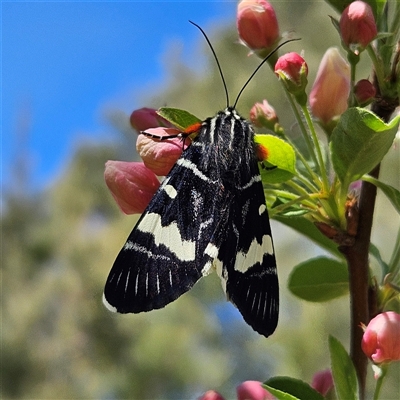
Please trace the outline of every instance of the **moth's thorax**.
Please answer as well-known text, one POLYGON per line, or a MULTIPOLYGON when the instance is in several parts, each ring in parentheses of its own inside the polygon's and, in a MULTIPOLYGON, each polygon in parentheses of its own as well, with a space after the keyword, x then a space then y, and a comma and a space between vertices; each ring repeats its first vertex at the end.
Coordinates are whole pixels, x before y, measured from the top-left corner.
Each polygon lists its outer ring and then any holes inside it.
POLYGON ((251 123, 239 115, 235 108, 231 107, 227 107, 226 109, 217 113, 214 117, 208 118, 203 122, 201 131, 199 137, 200 141, 213 145, 217 145, 220 151, 236 149, 240 150, 241 149, 253 147, 254 131, 251 123))

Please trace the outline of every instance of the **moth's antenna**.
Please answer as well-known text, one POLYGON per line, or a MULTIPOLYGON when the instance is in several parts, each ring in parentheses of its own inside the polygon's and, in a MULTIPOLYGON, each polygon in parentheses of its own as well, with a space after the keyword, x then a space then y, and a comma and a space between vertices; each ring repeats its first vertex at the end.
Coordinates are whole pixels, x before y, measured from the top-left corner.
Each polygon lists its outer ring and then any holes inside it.
POLYGON ((233 106, 233 108, 236 108, 236 106, 241 95, 244 90, 254 76, 267 60, 277 51, 283 46, 288 43, 293 41, 302 40, 298 38, 295 39, 291 39, 284 42, 279 45, 272 51, 268 54, 258 66, 245 83, 237 96, 237 97, 233 106))
POLYGON ((220 75, 221 76, 226 96, 227 106, 228 108, 229 106, 229 96, 226 83, 220 64, 216 54, 211 43, 203 29, 200 26, 193 22, 189 20, 190 23, 198 28, 201 32, 205 38, 212 52, 217 64, 220 75))

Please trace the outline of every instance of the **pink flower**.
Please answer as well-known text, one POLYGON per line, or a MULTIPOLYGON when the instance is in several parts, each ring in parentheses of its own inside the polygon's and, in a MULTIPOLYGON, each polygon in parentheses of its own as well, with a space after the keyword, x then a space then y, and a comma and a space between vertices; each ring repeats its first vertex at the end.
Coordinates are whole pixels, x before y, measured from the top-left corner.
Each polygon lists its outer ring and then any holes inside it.
POLYGON ((217 392, 213 390, 209 390, 201 396, 198 400, 225 400, 224 397, 217 392))
POLYGON ((268 102, 268 101, 264 99, 262 103, 255 103, 253 107, 251 108, 250 113, 250 119, 254 125, 254 126, 259 127, 265 127, 274 130, 275 126, 279 121, 275 110, 268 102))
POLYGON ((329 48, 324 55, 321 61, 316 78, 310 93, 309 100, 310 107, 314 117, 318 118, 323 124, 327 124, 335 117, 341 114, 346 110, 348 106, 347 102, 350 90, 350 68, 347 62, 341 56, 339 52, 336 48, 329 48))
POLYGON ((162 126, 163 127, 172 127, 172 125, 166 120, 157 114, 156 110, 152 108, 143 107, 132 112, 130 118, 130 122, 132 127, 139 132, 146 130, 149 128, 154 128, 162 126))
POLYGON ((376 90, 374 86, 370 81, 366 79, 361 79, 363 80, 358 81, 354 87, 354 94, 358 104, 362 106, 369 104, 374 98, 376 94, 376 90))
POLYGON ((272 6, 268 1, 262 0, 243 0, 238 3, 237 20, 237 27, 240 39, 252 50, 269 49, 275 45, 279 38, 279 28, 275 12, 272 6))
MULTIPOLYGON (((142 134, 137 137, 136 148, 146 167, 153 171, 156 175, 161 176, 167 175, 180 156, 183 150, 183 143, 181 138, 166 139, 162 141, 148 137, 142 134)), ((173 128, 155 128, 153 129, 146 129, 146 133, 153 134, 157 136, 167 136, 179 134, 180 130, 173 128)))
POLYGON ((368 323, 368 325, 365 329, 361 345, 364 352, 373 362, 378 364, 380 363, 400 360, 400 314, 392 311, 380 313, 368 323))
POLYGON ((237 387, 237 400, 272 400, 275 398, 267 390, 262 387, 262 383, 258 381, 245 381, 237 387))
POLYGON ((330 369, 328 369, 316 373, 313 377, 311 385, 315 390, 324 396, 333 388, 334 384, 332 374, 330 369))
POLYGON ((340 21, 340 29, 342 40, 347 47, 351 47, 353 45, 359 45, 364 48, 377 36, 377 28, 371 6, 362 1, 354 1, 346 7, 341 16, 340 21))
POLYGON ((107 185, 112 195, 123 212, 127 214, 141 213, 144 211, 160 184, 155 174, 147 168, 143 163, 138 162, 106 161, 104 176, 107 185))

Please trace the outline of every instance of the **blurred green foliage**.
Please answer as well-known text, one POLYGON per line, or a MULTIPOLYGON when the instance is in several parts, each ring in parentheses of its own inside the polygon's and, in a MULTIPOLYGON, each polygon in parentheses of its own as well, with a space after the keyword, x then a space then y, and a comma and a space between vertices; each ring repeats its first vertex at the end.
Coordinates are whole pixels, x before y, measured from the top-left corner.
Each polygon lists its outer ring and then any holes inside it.
MULTIPOLYGON (((65 171, 53 185, 39 193, 25 193, 23 181, 18 191, 4 189, 1 244, 2 260, 2 399, 192 399, 211 388, 218 390, 228 398, 234 398, 235 386, 245 379, 265 380, 273 375, 288 375, 309 381, 315 372, 329 367, 328 333, 346 343, 349 329, 347 297, 324 304, 301 303, 287 292, 286 284, 292 265, 322 252, 310 242, 279 224, 272 223, 282 292, 280 322, 276 333, 268 340, 254 333, 230 304, 225 303, 218 278, 213 275, 200 281, 194 289, 164 309, 137 315, 114 315, 104 308, 101 301, 103 286, 111 265, 137 218, 121 215, 107 190, 103 180, 104 162, 109 159, 134 158, 134 134, 127 129, 128 115, 109 111, 109 119, 121 130, 120 141, 112 145, 80 145, 65 171)), ((201 72, 195 70, 168 54, 166 60, 171 80, 167 89, 154 95, 160 102, 149 101, 142 106, 171 106, 184 108, 201 118, 212 115, 225 106, 223 88, 210 52, 199 33, 200 49, 193 49, 193 59, 200 60, 201 72)), ((327 47, 338 43, 327 14, 334 12, 321 2, 280 2, 276 7, 282 29, 295 31, 304 41, 289 44, 285 51, 304 50, 312 82, 321 56, 327 47)), ((211 38, 225 74, 232 101, 259 61, 257 57, 247 57, 248 50, 238 44, 235 31, 205 27, 211 38)), ((241 98, 238 108, 245 117, 252 104, 265 98, 276 107, 281 123, 297 135, 289 108, 273 74, 266 68, 258 73, 241 98)), ((392 246, 398 222, 391 218, 390 205, 380 196, 375 226, 375 242, 384 254, 385 246, 392 246)), ((382 180, 397 187, 396 174, 399 161, 394 150, 383 163, 382 180)), ((396 398, 397 376, 400 371, 397 364, 389 373, 391 377, 385 384, 383 398, 396 398)))

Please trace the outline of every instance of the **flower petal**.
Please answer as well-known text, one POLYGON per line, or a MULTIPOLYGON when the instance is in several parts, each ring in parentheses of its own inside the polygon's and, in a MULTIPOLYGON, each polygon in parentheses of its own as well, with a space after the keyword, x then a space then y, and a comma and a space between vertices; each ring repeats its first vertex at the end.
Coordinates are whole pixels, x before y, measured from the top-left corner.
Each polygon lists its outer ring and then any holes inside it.
MULTIPOLYGON (((153 139, 144 135, 139 135, 136 144, 136 148, 146 167, 153 171, 156 175, 161 176, 167 175, 182 153, 183 149, 183 142, 181 138, 166 139, 162 141, 153 139)), ((156 135, 157 136, 169 136, 179 134, 179 130, 172 128, 158 128, 154 129, 150 129, 146 130, 147 133, 156 135)))
POLYGON ((104 176, 107 185, 112 195, 123 212, 127 214, 142 213, 145 209, 158 188, 160 184, 155 174, 146 167, 143 163, 138 162, 106 161, 104 176))

